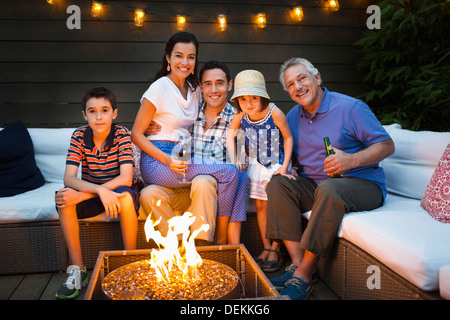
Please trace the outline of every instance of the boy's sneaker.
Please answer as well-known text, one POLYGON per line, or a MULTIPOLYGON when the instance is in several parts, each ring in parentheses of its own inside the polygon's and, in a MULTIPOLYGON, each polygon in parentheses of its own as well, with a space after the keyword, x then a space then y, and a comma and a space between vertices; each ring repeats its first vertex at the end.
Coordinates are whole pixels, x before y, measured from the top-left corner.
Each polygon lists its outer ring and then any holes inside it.
POLYGON ((56 299, 73 299, 79 295, 81 288, 87 285, 88 281, 86 266, 82 271, 78 266, 72 265, 68 267, 67 272, 69 275, 67 279, 59 288, 55 295, 56 299))

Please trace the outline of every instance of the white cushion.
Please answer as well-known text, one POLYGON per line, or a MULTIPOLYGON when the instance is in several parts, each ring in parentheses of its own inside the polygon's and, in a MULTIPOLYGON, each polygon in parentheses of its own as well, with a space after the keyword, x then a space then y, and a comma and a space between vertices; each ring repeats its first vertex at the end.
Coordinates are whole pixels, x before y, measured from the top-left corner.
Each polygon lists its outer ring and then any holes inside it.
POLYGON ((406 196, 416 199, 421 199, 424 193, 437 164, 445 149, 450 140, 450 132, 412 131, 403 129, 393 126, 387 130, 395 144, 395 153, 381 162, 386 175, 386 183, 388 192, 406 196))
POLYGON ((56 191, 62 188, 62 183, 45 183, 42 187, 11 197, 0 197, 0 223, 14 223, 21 222, 44 221, 49 221, 58 219, 58 214, 55 205, 54 197, 56 191))
POLYGON ((440 269, 439 276, 439 285, 440 293, 441 297, 445 299, 450 300, 450 265, 446 265, 440 269))
POLYGON ((369 212, 367 211, 347 214, 344 218, 341 226, 342 230, 341 236, 364 250, 403 277, 425 291, 438 290, 439 280, 439 268, 450 263, 450 256, 448 248, 450 241, 450 224, 444 224, 432 218, 420 205, 420 201, 394 195, 388 194, 384 206, 369 212))
POLYGON ((75 130, 74 128, 60 128, 56 129, 50 128, 29 128, 28 130, 32 139, 35 152, 35 157, 37 165, 41 171, 46 182, 51 182, 62 183, 65 169, 65 162, 67 153, 70 143, 71 136, 75 130))
MULTIPOLYGON (((0 197, 0 223, 11 223, 58 220, 59 216, 56 209, 54 200, 55 192, 63 187, 63 183, 46 183, 42 187, 11 197, 0 197)), ((111 218, 104 213, 103 213, 94 217, 82 220, 84 221, 111 221, 118 220, 121 218, 111 218)))
POLYGON ((392 129, 400 129, 402 128, 400 124, 394 123, 393 124, 387 125, 383 125, 384 128, 389 134, 392 129))

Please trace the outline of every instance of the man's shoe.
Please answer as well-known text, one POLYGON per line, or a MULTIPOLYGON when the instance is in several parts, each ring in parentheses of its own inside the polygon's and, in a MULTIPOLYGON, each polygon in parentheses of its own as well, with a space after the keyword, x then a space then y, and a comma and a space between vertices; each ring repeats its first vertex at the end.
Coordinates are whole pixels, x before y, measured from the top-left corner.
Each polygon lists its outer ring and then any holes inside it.
POLYGON ((67 279, 59 288, 55 296, 56 299, 72 299, 76 298, 79 294, 82 287, 86 286, 88 282, 87 271, 85 267, 83 271, 77 266, 72 265, 68 267, 67 272, 69 275, 67 279))
POLYGON ((277 290, 280 290, 284 288, 285 287, 285 283, 290 279, 291 279, 297 267, 296 265, 292 264, 286 268, 284 273, 281 276, 270 279, 269 279, 273 285, 277 290))
POLYGON ((297 277, 292 277, 291 279, 286 282, 286 287, 280 293, 280 295, 285 295, 289 296, 290 299, 295 300, 306 300, 312 290, 312 285, 311 283, 307 283, 301 279, 297 277))

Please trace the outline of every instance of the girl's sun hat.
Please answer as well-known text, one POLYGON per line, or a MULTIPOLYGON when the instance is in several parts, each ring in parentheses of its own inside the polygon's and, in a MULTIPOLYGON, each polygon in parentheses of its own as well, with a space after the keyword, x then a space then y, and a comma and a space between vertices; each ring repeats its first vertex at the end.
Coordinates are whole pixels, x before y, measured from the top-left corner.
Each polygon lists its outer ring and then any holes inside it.
POLYGON ((240 96, 251 95, 260 96, 265 98, 270 99, 270 98, 266 90, 265 80, 263 74, 256 70, 244 70, 237 74, 235 78, 234 85, 234 92, 230 100, 234 100, 236 98, 240 96))

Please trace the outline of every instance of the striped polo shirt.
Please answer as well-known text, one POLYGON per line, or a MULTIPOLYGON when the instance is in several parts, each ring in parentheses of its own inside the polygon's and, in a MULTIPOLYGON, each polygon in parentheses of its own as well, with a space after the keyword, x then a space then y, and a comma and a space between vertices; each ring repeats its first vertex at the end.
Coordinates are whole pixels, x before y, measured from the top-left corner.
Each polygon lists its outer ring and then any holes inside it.
POLYGON ((112 124, 110 133, 107 138, 104 150, 99 150, 95 145, 93 141, 93 130, 87 125, 83 126, 75 130, 71 138, 65 165, 74 165, 78 167, 81 162, 82 165, 82 172, 81 179, 96 184, 102 184, 111 180, 120 174, 120 164, 130 163, 134 165, 131 140, 131 136, 128 129, 117 124, 112 124))

